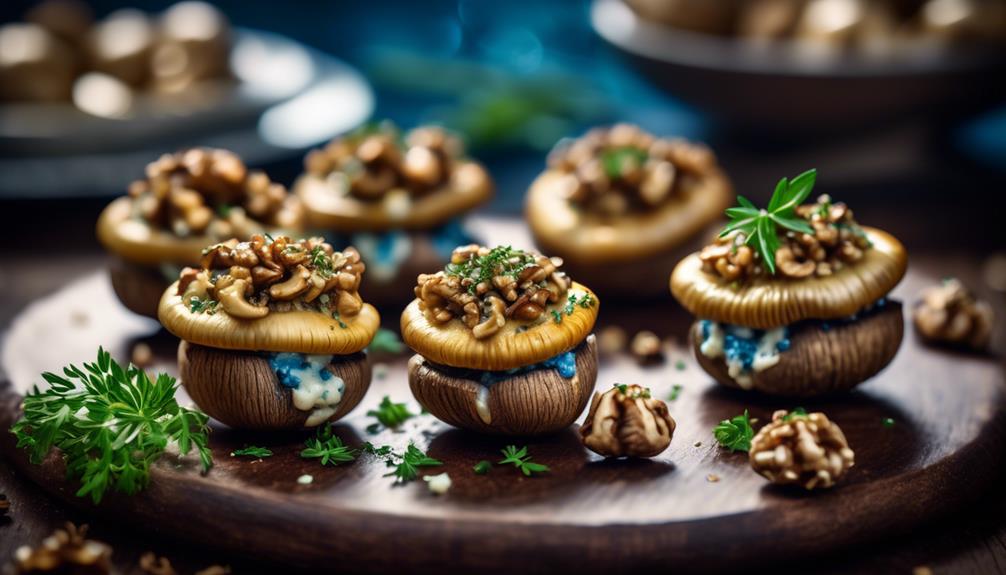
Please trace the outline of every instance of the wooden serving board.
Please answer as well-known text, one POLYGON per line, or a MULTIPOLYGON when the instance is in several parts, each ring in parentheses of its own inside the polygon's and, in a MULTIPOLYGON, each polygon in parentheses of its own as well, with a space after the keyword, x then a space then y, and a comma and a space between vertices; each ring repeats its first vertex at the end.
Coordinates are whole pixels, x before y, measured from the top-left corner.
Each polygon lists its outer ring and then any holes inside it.
MULTIPOLYGON (((763 423, 776 408, 793 408, 792 402, 722 389, 700 370, 683 345, 689 318, 668 299, 665 303, 621 309, 602 301, 602 323, 651 328, 679 340, 668 343, 665 363, 641 368, 628 356, 603 357, 597 387, 607 388, 616 382, 648 385, 656 397, 667 398, 674 384, 683 386, 678 399, 667 403, 678 425, 670 449, 652 460, 605 460, 584 449, 574 428, 550 437, 511 441, 453 430, 427 414, 411 419, 401 431, 365 432, 374 419, 364 415, 386 394, 419 412, 408 391, 404 356, 388 359, 386 375, 376 378, 362 405, 336 426, 337 434, 351 446, 366 441, 403 448, 411 441, 445 463, 427 473, 449 472, 454 485, 444 497, 431 494, 423 480, 395 486, 385 465, 368 454, 336 469, 297 457, 304 434, 248 434, 215 426, 211 439, 216 465, 206 477, 199 474, 194 461, 165 458, 155 467, 149 489, 133 497, 111 495, 98 507, 76 497, 55 456, 42 466, 29 465, 7 433, 0 434, 0 447, 18 470, 63 501, 147 529, 210 547, 310 567, 363 572, 385 571, 495 573, 514 572, 633 572, 645 567, 692 570, 797 558, 904 531, 979 495, 1002 462, 1006 412, 1002 372, 996 359, 928 349, 908 329, 900 354, 886 371, 846 396, 801 405, 824 411, 843 428, 856 454, 856 465, 835 490, 811 493, 771 486, 748 467, 746 455, 717 448, 710 431, 718 421, 748 410, 763 423), (535 460, 551 467, 551 474, 526 479, 513 468, 495 467, 486 477, 474 474, 471 467, 483 459, 496 461, 506 443, 527 444, 535 460), (269 446, 276 455, 261 461, 231 458, 229 452, 246 444, 269 446), (313 475, 313 484, 298 484, 302 474, 313 475)), ((17 418, 20 398, 44 370, 57 370, 69 362, 91 361, 99 344, 126 361, 135 342, 147 341, 155 351, 157 369, 172 371, 177 340, 120 307, 102 273, 83 278, 27 308, 12 325, 1 354, 9 382, 0 386, 0 425, 4 430, 17 418)), ((895 295, 915 294, 926 278, 910 274, 895 295)))

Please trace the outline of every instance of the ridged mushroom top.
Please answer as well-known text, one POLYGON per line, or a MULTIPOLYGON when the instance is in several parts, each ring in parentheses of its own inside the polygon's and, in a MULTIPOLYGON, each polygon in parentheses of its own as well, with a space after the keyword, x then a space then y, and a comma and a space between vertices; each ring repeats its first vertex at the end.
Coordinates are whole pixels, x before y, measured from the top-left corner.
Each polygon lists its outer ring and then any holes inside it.
POLYGON ((457 137, 438 127, 422 126, 403 134, 391 123, 383 122, 334 140, 322 149, 312 150, 305 159, 305 173, 294 186, 305 204, 312 225, 334 228, 343 231, 383 231, 391 229, 430 229, 483 203, 491 197, 493 186, 488 174, 482 166, 465 157, 463 145, 457 137))
POLYGON ((98 225, 99 238, 106 248, 128 260, 143 264, 175 263, 194 264, 207 244, 231 238, 248 239, 252 234, 283 229, 294 230, 301 228, 302 212, 299 203, 282 185, 272 182, 264 172, 249 169, 235 153, 220 149, 194 148, 171 154, 166 154, 146 167, 146 178, 131 183, 128 196, 114 201, 101 214, 98 225))
POLYGON ((159 318, 168 330, 187 341, 213 347, 306 353, 351 353, 364 349, 376 331, 380 319, 373 307, 364 303, 358 291, 365 268, 357 251, 352 246, 339 253, 320 238, 294 241, 290 238, 255 235, 247 242, 232 240, 204 249, 200 268, 184 268, 178 281, 168 288, 160 302, 159 318))
POLYGON ((743 197, 739 197, 740 206, 726 210, 731 221, 713 243, 682 260, 674 269, 670 282, 672 294, 692 313, 705 319, 763 329, 777 327, 808 319, 834 319, 852 316, 888 294, 902 278, 907 268, 907 255, 902 245, 892 236, 880 230, 859 226, 848 207, 823 194, 812 204, 802 204, 810 193, 816 180, 816 171, 811 170, 789 181, 784 178, 777 187, 767 208, 759 209, 743 197))
POLYGON ((474 244, 454 249, 451 262, 442 271, 419 275, 414 291, 417 297, 402 314, 402 334, 406 342, 419 353, 435 362, 462 368, 488 370, 509 369, 538 363, 573 348, 588 336, 596 319, 599 305, 596 295, 585 287, 573 281, 560 270, 563 260, 505 246, 490 248, 474 244))
POLYGON ((549 155, 548 168, 532 185, 527 200, 527 215, 535 236, 544 247, 566 258, 595 263, 633 259, 674 247, 702 230, 719 217, 732 199, 731 188, 712 151, 704 145, 680 139, 659 138, 633 125, 618 124, 608 128, 595 128, 578 139, 561 141, 549 155))

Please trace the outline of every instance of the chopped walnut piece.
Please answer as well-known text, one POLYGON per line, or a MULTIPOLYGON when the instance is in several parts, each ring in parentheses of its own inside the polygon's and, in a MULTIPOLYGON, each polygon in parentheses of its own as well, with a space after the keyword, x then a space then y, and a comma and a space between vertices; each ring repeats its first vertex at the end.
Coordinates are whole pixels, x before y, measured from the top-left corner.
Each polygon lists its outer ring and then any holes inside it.
POLYGON ((10 566, 11 572, 17 574, 44 573, 106 574, 111 572, 111 547, 104 543, 86 538, 87 526, 78 527, 68 522, 64 529, 58 529, 35 548, 25 546, 16 550, 13 561, 10 566))
POLYGON ((431 322, 442 325, 458 317, 471 330, 475 339, 485 339, 493 336, 510 320, 532 322, 542 319, 549 305, 563 303, 572 281, 559 269, 563 260, 507 247, 488 248, 472 244, 456 248, 445 270, 432 274, 421 274, 414 289, 420 308, 431 322))
POLYGON ((641 364, 651 364, 661 362, 664 358, 662 341, 656 334, 651 331, 645 330, 637 333, 633 338, 630 345, 630 350, 637 361, 641 364))
POLYGON ((605 393, 595 392, 586 420, 580 429, 584 445, 594 452, 607 457, 653 457, 664 451, 670 444, 676 424, 663 401, 651 397, 650 390, 636 385, 616 385, 605 393))
MULTIPOLYGON (((187 305, 195 299, 216 301, 231 316, 247 319, 262 318, 272 310, 306 309, 347 318, 358 315, 364 303, 358 292, 365 266, 355 248, 349 247, 338 253, 320 237, 297 241, 285 236, 269 238, 254 234, 249 242, 227 241, 204 249, 200 270, 185 267, 179 280, 178 291, 187 305)), ((193 304, 192 313, 207 311, 205 305, 193 304)))
POLYGON ((913 314, 913 321, 917 330, 926 340, 967 346, 976 349, 983 349, 988 346, 991 336, 994 319, 994 312, 989 302, 978 300, 959 280, 952 278, 944 281, 941 285, 929 287, 924 290, 913 314))
POLYGON ((671 140, 659 139, 632 124, 617 124, 609 128, 595 128, 576 140, 560 142, 550 154, 548 160, 550 168, 565 173, 565 197, 570 201, 600 215, 616 216, 632 211, 647 211, 687 192, 692 183, 706 176, 716 169, 716 159, 710 150, 704 146, 679 139, 671 140))
POLYGON ((798 412, 788 413, 782 410, 774 412, 771 422, 760 429, 752 439, 749 460, 754 470, 776 484, 798 484, 807 489, 831 487, 854 463, 854 454, 840 428, 820 412, 805 414, 798 412))

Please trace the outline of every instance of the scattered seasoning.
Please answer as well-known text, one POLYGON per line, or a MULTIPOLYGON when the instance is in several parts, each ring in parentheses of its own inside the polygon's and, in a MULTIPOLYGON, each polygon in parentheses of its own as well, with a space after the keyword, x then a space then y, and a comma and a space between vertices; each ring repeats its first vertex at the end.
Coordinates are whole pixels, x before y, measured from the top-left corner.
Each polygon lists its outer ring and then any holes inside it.
POLYGON ((486 460, 480 460, 473 468, 474 473, 480 475, 484 475, 488 474, 492 467, 492 463, 486 460))
POLYGON ((312 475, 308 474, 304 474, 297 478, 297 483, 303 485, 308 485, 312 483, 314 479, 312 475))
POLYGON ((266 448, 255 446, 246 446, 243 448, 235 450, 230 453, 231 457, 240 457, 242 456, 260 459, 272 456, 273 452, 266 448))
POLYGON ((687 366, 685 361, 680 359, 678 360, 677 360, 675 364, 675 368, 679 371, 683 371, 685 370, 687 366))
POLYGON ((658 363, 663 360, 662 342, 658 336, 651 331, 644 330, 639 332, 634 336, 630 345, 630 349, 637 362, 643 365, 658 363))
POLYGON ((436 495, 444 495, 450 489, 452 482, 447 472, 445 472, 437 475, 424 476, 424 482, 426 480, 429 490, 436 495))
MULTIPOLYGON (((385 395, 376 410, 371 410, 367 412, 367 416, 376 417, 380 425, 390 428, 394 428, 399 426, 405 421, 415 416, 415 414, 409 411, 405 403, 396 403, 391 401, 390 396, 385 395)), ((369 431, 374 424, 367 427, 369 431)))
POLYGON ((141 342, 133 346, 131 353, 131 361, 136 367, 145 368, 151 365, 153 358, 153 354, 152 350, 148 344, 141 342))
POLYGON ((713 430, 714 437, 722 446, 734 451, 749 451, 751 447, 751 441, 754 434, 749 415, 748 410, 745 410, 743 414, 734 417, 730 419, 721 421, 713 430))
POLYGON ((717 474, 709 473, 706 478, 707 482, 714 483, 719 482, 720 478, 717 474))
POLYGON ((334 311, 332 314, 333 319, 335 319, 338 323, 339 327, 343 329, 347 329, 347 324, 341 319, 341 315, 338 311, 334 311))
POLYGON ((215 300, 207 298, 200 298, 197 296, 192 296, 189 301, 190 313, 205 313, 208 315, 213 315, 216 311, 219 302, 215 300))
POLYGON ((586 309, 594 305, 595 301, 589 293, 585 293, 578 299, 575 293, 568 297, 567 303, 564 309, 566 316, 571 316, 575 310, 575 306, 579 305, 579 307, 586 309))
POLYGON ((389 329, 381 328, 376 332, 367 349, 374 353, 398 354, 403 352, 405 348, 397 333, 389 329))
POLYGON ((676 401, 679 397, 683 389, 683 386, 679 384, 674 384, 671 389, 671 391, 668 397, 668 401, 676 401))
POLYGON ((319 459, 322 465, 331 465, 336 466, 342 463, 354 461, 356 457, 356 450, 344 445, 341 439, 332 432, 331 425, 325 424, 316 431, 316 437, 308 439, 305 443, 305 449, 300 452, 300 457, 306 459, 319 459))
POLYGON ((892 418, 887 417, 889 418, 884 418, 882 419, 882 423, 883 427, 888 428, 892 428, 895 424, 895 420, 892 418))
POLYGON ((527 445, 518 450, 515 445, 510 445, 500 451, 504 454, 505 458, 497 463, 500 465, 511 464, 522 472, 526 476, 530 476, 534 473, 545 473, 550 471, 548 466, 531 461, 531 456, 529 455, 527 445))

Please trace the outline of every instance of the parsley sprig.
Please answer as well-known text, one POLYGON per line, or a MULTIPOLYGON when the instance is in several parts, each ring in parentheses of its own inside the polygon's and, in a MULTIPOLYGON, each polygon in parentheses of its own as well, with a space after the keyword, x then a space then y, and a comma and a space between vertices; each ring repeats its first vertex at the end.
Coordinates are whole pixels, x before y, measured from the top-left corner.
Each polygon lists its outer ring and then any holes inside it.
POLYGON ((811 169, 795 177, 792 181, 782 178, 778 183, 766 209, 759 209, 751 202, 743 196, 736 197, 740 206, 728 208, 725 213, 731 220, 720 234, 720 238, 736 231, 743 233, 745 244, 754 245, 770 274, 775 274, 775 253, 780 246, 779 235, 780 228, 813 235, 814 230, 806 220, 796 215, 796 207, 803 203, 811 192, 816 181, 816 169, 811 169))
POLYGON ((326 424, 317 430, 315 437, 308 439, 305 443, 305 449, 301 451, 300 457, 307 459, 319 459, 322 465, 331 465, 336 466, 342 463, 354 461, 356 457, 356 450, 344 445, 341 439, 333 433, 330 425, 326 424))
POLYGON ((439 466, 444 464, 440 461, 430 457, 412 443, 409 444, 405 451, 401 453, 395 452, 391 446, 385 445, 378 447, 368 442, 364 446, 364 451, 384 460, 387 466, 396 468, 385 476, 396 476, 396 482, 404 483, 414 480, 418 477, 418 467, 439 466))
POLYGON ((237 457, 244 456, 259 459, 272 456, 273 452, 269 449, 257 446, 246 446, 246 447, 232 451, 230 455, 233 457, 237 457))
POLYGON ((528 452, 527 446, 518 449, 513 445, 508 445, 501 451, 505 458, 497 463, 500 465, 512 464, 526 476, 530 476, 534 473, 545 473, 550 471, 549 467, 545 465, 533 462, 528 452))
POLYGON ((380 430, 380 424, 387 428, 395 428, 416 415, 409 411, 406 403, 397 403, 392 401, 389 396, 385 395, 376 410, 369 410, 366 416, 376 417, 379 423, 368 426, 368 431, 375 433, 380 430))
POLYGON ((733 451, 749 451, 751 447, 751 443, 754 433, 750 421, 748 410, 745 410, 743 414, 720 422, 713 431, 716 440, 723 446, 733 451))
POLYGON ((17 447, 27 449, 31 462, 40 464, 54 446, 60 450, 66 463, 68 477, 79 479, 81 484, 76 496, 89 496, 98 504, 109 488, 128 494, 134 494, 148 486, 151 465, 162 457, 169 445, 176 445, 181 456, 196 450, 205 473, 212 465, 212 456, 208 444, 207 415, 179 406, 175 398, 176 380, 165 374, 160 374, 153 380, 139 368, 131 364, 124 368, 112 359, 109 353, 99 347, 96 363, 83 363, 83 369, 73 365, 63 368, 63 376, 47 372, 41 375, 51 386, 42 392, 36 386, 24 399, 24 416, 10 429, 17 439, 17 447))

